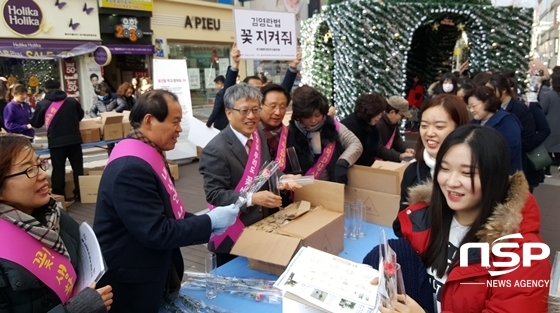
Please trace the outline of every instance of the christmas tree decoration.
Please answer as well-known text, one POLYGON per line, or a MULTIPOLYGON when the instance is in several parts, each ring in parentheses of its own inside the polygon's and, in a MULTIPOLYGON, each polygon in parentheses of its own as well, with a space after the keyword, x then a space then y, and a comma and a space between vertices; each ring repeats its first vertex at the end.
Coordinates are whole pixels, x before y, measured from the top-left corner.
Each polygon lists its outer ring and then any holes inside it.
POLYGON ((479 0, 452 1, 448 0, 428 1, 394 0, 376 1, 354 0, 323 6, 323 13, 304 22, 302 27, 303 77, 302 83, 310 85, 324 93, 337 109, 339 118, 343 118, 353 110, 355 100, 361 93, 378 92, 386 96, 399 95, 406 97, 406 93, 412 84, 412 79, 416 76, 422 79, 422 83, 427 86, 442 74, 457 69, 466 59, 471 73, 489 70, 510 70, 522 73, 527 71, 533 10, 525 8, 491 6, 489 1, 479 0), (458 54, 463 58, 457 62, 458 54))

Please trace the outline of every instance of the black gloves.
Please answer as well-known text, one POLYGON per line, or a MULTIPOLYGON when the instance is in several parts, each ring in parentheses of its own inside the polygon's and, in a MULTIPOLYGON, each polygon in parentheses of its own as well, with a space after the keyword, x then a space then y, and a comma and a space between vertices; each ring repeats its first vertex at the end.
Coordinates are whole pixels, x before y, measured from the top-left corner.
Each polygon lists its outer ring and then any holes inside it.
POLYGON ((348 180, 347 175, 349 164, 346 160, 342 159, 340 159, 335 163, 334 176, 333 181, 338 183, 347 184, 348 180))

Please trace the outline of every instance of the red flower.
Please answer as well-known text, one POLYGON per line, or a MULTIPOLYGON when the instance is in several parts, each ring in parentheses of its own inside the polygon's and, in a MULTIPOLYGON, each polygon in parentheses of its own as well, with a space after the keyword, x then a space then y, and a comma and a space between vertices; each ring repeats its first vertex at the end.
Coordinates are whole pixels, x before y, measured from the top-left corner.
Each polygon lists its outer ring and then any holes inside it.
POLYGON ((258 293, 255 295, 255 299, 258 303, 259 302, 263 300, 263 298, 262 294, 258 293))
POLYGON ((396 272, 396 264, 391 262, 385 261, 383 261, 383 266, 385 275, 388 276, 395 276, 396 272))

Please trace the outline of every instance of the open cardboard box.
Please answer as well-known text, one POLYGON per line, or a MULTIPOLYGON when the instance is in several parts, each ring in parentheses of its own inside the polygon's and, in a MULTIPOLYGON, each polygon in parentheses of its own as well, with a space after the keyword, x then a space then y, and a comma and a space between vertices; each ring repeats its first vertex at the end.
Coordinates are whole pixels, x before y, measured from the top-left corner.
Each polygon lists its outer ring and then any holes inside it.
POLYGON ((101 123, 102 127, 101 127, 103 139, 104 141, 120 139, 123 138, 123 127, 122 123, 123 119, 123 114, 114 112, 105 112, 100 114, 101 118, 101 123))
POLYGON ((353 201, 360 198, 364 203, 365 207, 365 218, 367 222, 390 227, 397 216, 400 204, 400 184, 408 163, 400 163, 381 161, 377 161, 370 167, 354 165, 348 171, 348 184, 345 191, 345 201, 353 201))
POLYGON ((98 119, 83 119, 79 124, 80 133, 82 138, 82 142, 85 143, 97 142, 101 140, 101 125, 98 119))
POLYGON ((305 200, 311 203, 312 207, 320 207, 276 229, 276 233, 269 233, 265 231, 246 228, 232 249, 231 254, 247 257, 250 268, 260 271, 277 275, 282 274, 292 258, 301 246, 309 246, 336 255, 343 251, 344 245, 344 185, 330 182, 316 180, 313 185, 304 186, 294 192, 294 202, 305 200))

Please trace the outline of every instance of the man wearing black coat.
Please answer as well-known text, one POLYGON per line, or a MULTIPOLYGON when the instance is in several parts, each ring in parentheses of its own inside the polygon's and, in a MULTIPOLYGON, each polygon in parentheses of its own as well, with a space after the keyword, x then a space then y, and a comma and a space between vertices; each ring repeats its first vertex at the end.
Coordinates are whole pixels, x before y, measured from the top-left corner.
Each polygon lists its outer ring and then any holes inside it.
POLYGON ((131 131, 127 138, 115 146, 112 156, 120 156, 109 160, 101 179, 95 213, 93 228, 98 239, 108 270, 97 284, 98 288, 107 285, 112 286, 114 295, 110 313, 156 313, 164 299, 169 300, 178 293, 184 270, 183 260, 179 247, 206 243, 212 235, 219 235, 233 224, 239 212, 239 208, 232 204, 226 207, 218 207, 210 212, 199 216, 189 213, 176 215, 176 212, 184 212, 189 210, 188 205, 178 211, 178 201, 173 181, 168 181, 169 171, 163 152, 174 149, 178 137, 182 129, 180 124, 183 113, 176 95, 166 90, 152 90, 142 95, 130 113, 131 131), (145 144, 144 151, 140 149, 129 150, 126 145, 132 141, 141 141, 133 145, 145 144), (161 168, 145 158, 150 154, 156 158, 161 158, 161 168))
POLYGON ((47 80, 44 85, 46 95, 44 99, 37 104, 35 112, 32 117, 30 124, 35 128, 39 128, 45 126, 45 115, 53 102, 64 100, 64 101, 53 118, 47 130, 48 145, 50 152, 52 167, 52 188, 54 194, 65 195, 65 177, 66 159, 68 159, 72 168, 75 187, 73 191, 75 200, 79 201, 80 194, 78 177, 84 174, 83 165, 83 161, 82 140, 79 128, 79 122, 84 118, 84 111, 79 102, 74 97, 68 97, 64 91, 60 90, 61 84, 55 80, 47 80))

